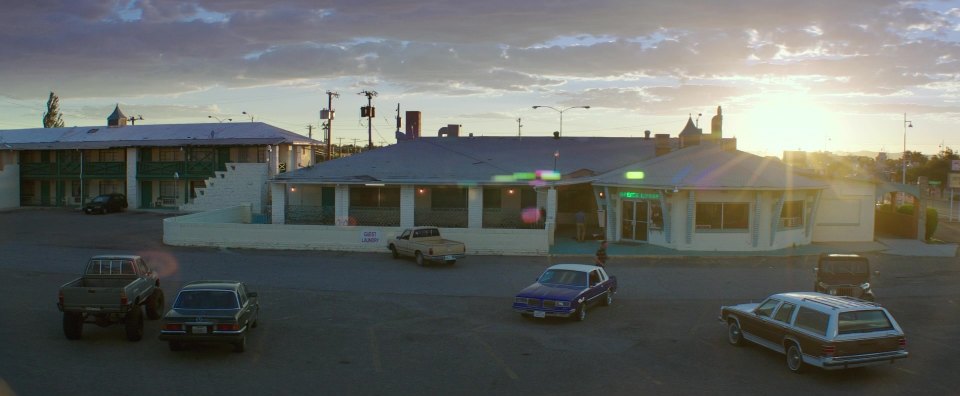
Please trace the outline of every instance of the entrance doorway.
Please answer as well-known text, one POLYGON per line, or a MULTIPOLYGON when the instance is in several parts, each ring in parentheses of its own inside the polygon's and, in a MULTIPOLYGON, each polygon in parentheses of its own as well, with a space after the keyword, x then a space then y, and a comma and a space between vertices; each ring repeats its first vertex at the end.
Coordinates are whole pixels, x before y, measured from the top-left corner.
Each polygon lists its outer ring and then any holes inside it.
POLYGON ((641 241, 646 242, 648 238, 647 232, 648 206, 647 201, 622 201, 621 208, 622 217, 621 236, 621 240, 641 241))

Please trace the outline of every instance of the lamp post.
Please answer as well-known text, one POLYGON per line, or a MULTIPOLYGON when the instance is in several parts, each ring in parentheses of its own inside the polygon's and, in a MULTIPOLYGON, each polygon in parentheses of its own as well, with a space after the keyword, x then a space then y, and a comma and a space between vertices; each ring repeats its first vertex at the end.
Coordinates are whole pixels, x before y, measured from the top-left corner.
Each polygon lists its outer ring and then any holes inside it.
POLYGON ((230 121, 232 121, 232 118, 221 119, 221 118, 215 116, 209 115, 208 114, 208 118, 214 119, 221 123, 225 120, 229 122, 230 121))
POLYGON ((904 127, 903 140, 902 170, 902 184, 906 184, 906 161, 907 157, 906 146, 906 133, 908 127, 913 128, 912 121, 906 120, 906 113, 904 113, 904 118, 903 123, 904 127))
POLYGON ((550 106, 535 105, 531 107, 534 109, 543 108, 547 108, 555 111, 559 113, 560 117, 560 123, 559 136, 563 136, 562 135, 563 113, 568 110, 573 109, 579 108, 588 109, 591 107, 589 106, 574 106, 560 109, 550 106))
POLYGON ((245 111, 243 111, 242 114, 248 116, 250 118, 250 122, 254 122, 254 115, 245 111))

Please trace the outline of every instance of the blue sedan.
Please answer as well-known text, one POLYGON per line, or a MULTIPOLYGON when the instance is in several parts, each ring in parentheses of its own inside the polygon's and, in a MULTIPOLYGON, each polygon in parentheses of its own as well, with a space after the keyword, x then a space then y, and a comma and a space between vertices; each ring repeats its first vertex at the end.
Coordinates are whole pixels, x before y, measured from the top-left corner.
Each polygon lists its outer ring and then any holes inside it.
POLYGON ((609 276, 602 267, 580 264, 559 264, 550 267, 539 277, 535 283, 527 287, 517 294, 512 308, 523 315, 530 315, 536 318, 555 317, 573 317, 580 322, 586 318, 587 309, 594 304, 610 305, 617 290, 617 282, 616 277, 609 276))

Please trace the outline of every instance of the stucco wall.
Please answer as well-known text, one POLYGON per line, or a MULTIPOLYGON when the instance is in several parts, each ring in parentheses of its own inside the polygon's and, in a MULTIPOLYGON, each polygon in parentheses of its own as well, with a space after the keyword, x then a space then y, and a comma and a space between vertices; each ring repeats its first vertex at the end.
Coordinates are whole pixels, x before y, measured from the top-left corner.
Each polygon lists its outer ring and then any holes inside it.
MULTIPOLYGON (((249 224, 251 216, 249 204, 228 208, 165 219, 163 225, 164 232, 163 240, 167 245, 273 249, 322 250, 387 253, 388 240, 395 237, 403 230, 398 227, 337 226, 268 224, 249 224)), ((450 229, 444 228, 440 231, 445 238, 461 241, 466 244, 468 255, 500 254, 505 255, 538 255, 548 252, 547 236, 545 230, 529 229, 518 230, 500 229, 450 229)))
POLYGON ((0 173, 0 209, 16 208, 20 206, 20 189, 19 176, 20 172, 18 164, 4 164, 0 173))
POLYGON ((813 242, 851 242, 870 241, 874 240, 875 207, 874 198, 876 187, 873 183, 865 181, 847 180, 832 180, 830 188, 824 190, 817 212, 812 235, 813 242))

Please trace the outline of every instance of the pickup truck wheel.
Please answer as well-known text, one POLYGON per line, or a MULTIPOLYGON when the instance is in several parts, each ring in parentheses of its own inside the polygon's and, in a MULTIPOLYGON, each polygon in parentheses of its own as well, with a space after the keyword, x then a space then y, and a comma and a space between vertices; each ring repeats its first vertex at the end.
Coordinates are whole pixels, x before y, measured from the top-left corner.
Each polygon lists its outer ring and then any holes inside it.
POLYGON ((125 324, 126 336, 128 340, 133 342, 140 341, 143 336, 143 310, 139 305, 135 305, 125 318, 125 324))
POLYGON ((605 299, 603 301, 604 306, 608 306, 612 305, 614 298, 614 293, 612 290, 608 290, 606 293, 605 299))
POLYGON ((787 365, 789 370, 795 373, 802 373, 804 368, 804 364, 802 360, 802 354, 799 347, 794 343, 791 342, 787 345, 786 356, 787 365))
POLYGON ((72 340, 80 339, 82 336, 83 319, 80 313, 64 312, 63 317, 63 330, 67 339, 72 340))
POLYGON ((398 252, 396 247, 394 245, 390 245, 390 249, 392 254, 392 258, 394 259, 398 259, 400 256, 398 252))
POLYGON ((146 314, 148 319, 153 320, 157 320, 162 317, 165 306, 164 295, 162 290, 158 288, 155 288, 152 294, 148 298, 146 302, 146 314))
POLYGON ((426 262, 423 257, 421 252, 417 251, 415 254, 415 259, 416 263, 420 266, 425 266, 426 264, 426 262))
POLYGON ((234 351, 238 353, 242 353, 245 351, 246 347, 246 337, 244 334, 234 345, 234 351))
POLYGON ((730 320, 728 324, 728 341, 732 346, 744 346, 742 332, 738 324, 735 320, 730 320))
POLYGON ((578 321, 582 322, 586 319, 587 309, 586 303, 584 302, 585 303, 581 304, 576 313, 575 319, 578 321))

